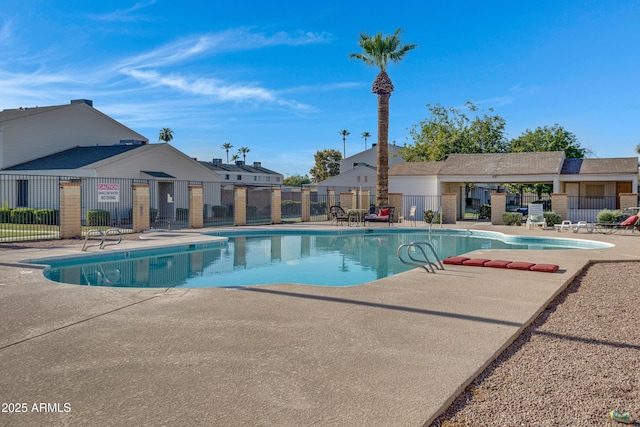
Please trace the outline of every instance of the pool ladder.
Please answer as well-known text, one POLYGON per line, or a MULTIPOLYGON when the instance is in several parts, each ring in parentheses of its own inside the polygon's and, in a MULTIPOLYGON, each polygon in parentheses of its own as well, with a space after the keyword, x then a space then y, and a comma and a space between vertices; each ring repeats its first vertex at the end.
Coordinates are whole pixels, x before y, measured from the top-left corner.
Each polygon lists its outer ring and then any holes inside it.
POLYGON ((81 251, 86 251, 90 247, 98 246, 101 249, 109 245, 116 245, 121 243, 122 239, 122 234, 120 230, 116 228, 111 228, 104 231, 104 232, 98 229, 92 229, 87 232, 83 246, 81 251), (100 242, 95 244, 87 245, 88 240, 91 235, 100 235, 100 242), (111 235, 118 235, 118 241, 107 241, 106 238, 111 235))
POLYGON ((409 243, 403 244, 398 247, 397 254, 400 261, 405 264, 423 268, 429 273, 434 273, 438 270, 444 270, 444 267, 433 245, 429 242, 413 242, 409 243), (428 251, 432 254, 436 261, 429 260, 428 251), (416 254, 420 255, 420 258, 416 258, 416 254))

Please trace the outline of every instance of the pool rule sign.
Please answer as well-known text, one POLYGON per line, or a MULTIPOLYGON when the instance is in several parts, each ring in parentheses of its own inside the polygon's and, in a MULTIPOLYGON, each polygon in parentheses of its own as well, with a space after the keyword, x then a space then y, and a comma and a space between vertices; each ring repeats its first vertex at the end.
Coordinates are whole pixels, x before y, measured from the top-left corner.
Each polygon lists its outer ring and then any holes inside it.
POLYGON ((115 183, 99 183, 97 188, 98 192, 98 202, 120 202, 120 191, 119 184, 115 183))

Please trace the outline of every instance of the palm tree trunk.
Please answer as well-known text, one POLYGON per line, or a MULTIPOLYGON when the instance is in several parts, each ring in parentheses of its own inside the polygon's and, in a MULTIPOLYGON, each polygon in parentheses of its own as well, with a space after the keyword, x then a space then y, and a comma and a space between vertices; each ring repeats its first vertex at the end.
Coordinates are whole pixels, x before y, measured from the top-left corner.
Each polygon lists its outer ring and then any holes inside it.
POLYGON ((376 194, 376 204, 379 206, 388 206, 388 136, 389 114, 389 103, 390 93, 378 93, 378 133, 377 156, 377 171, 376 194))

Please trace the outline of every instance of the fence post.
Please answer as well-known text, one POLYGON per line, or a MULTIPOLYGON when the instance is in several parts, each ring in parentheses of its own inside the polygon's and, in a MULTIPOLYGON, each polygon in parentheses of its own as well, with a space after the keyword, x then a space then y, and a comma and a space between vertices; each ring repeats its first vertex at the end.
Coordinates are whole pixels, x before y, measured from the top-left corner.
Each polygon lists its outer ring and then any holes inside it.
POLYGON ((280 224, 282 221, 282 196, 280 187, 272 187, 271 192, 271 220, 272 224, 280 224))
POLYGON ((551 207, 552 211, 559 215, 563 221, 564 220, 568 219, 568 193, 552 193, 551 196, 551 207))
POLYGON ((442 193, 442 205, 441 217, 442 223, 451 224, 451 223, 455 224, 457 220, 457 209, 458 193, 442 193))
POLYGON ((394 212, 394 216, 392 220, 394 222, 398 222, 400 216, 403 216, 402 209, 402 193, 388 193, 388 197, 389 205, 395 207, 394 212))
POLYGON ((135 233, 150 229, 150 197, 149 184, 134 183, 132 186, 133 190, 132 213, 132 224, 133 232, 135 233))
POLYGON ((364 190, 360 190, 360 194, 358 206, 359 209, 364 209, 368 210, 370 205, 370 191, 371 190, 368 189, 364 190))
POLYGON ((190 228, 202 228, 204 224, 203 217, 203 185, 189 185, 189 224, 190 228))
POLYGON ((247 207, 247 186, 234 186, 234 225, 237 226, 242 226, 247 225, 246 207, 247 207))
POLYGON ((499 193, 491 192, 491 225, 504 225, 503 216, 506 211, 506 193, 499 193))
POLYGON ((619 196, 620 200, 620 204, 619 205, 621 209, 624 209, 630 207, 637 207, 638 205, 638 194, 636 193, 620 193, 619 196))
POLYGON ((310 189, 308 188, 303 187, 301 190, 302 212, 302 216, 301 221, 304 222, 309 222, 310 220, 310 189))
POLYGON ((81 183, 77 182, 60 182, 59 186, 60 190, 60 237, 63 239, 82 237, 81 199, 81 183))
POLYGON ((328 189, 327 192, 327 219, 330 219, 330 213, 329 209, 334 206, 335 206, 335 190, 333 189, 328 189))
POLYGON ((343 209, 347 210, 353 208, 353 202, 352 197, 354 195, 350 192, 343 192, 345 193, 340 193, 340 205, 343 209))

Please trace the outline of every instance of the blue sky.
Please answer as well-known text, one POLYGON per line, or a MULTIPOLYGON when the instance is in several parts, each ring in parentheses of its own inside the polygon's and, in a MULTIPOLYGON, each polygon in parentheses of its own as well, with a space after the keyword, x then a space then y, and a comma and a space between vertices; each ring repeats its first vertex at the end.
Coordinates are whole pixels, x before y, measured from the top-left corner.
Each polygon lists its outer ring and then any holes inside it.
POLYGON ((378 71, 347 56, 360 51, 357 41, 360 33, 391 33, 401 26, 403 42, 419 44, 402 62, 387 69, 396 89, 390 100, 389 142, 410 143, 408 128, 428 116, 427 103, 461 108, 469 100, 485 110, 491 108, 506 120, 509 139, 519 136, 524 130, 557 123, 576 135, 579 142, 597 157, 632 157, 640 140, 640 0, 561 1, 468 1, 354 2, 334 1, 224 2, 149 0, 134 1, 20 0, 0 5, 0 109, 64 104, 75 98, 93 99, 94 107, 156 142, 160 128, 169 127, 174 131, 173 146, 200 161, 226 157, 222 143, 248 147, 247 162, 261 161, 264 166, 287 175, 309 173, 315 151, 327 148, 344 150, 339 130, 349 130, 345 153, 350 156, 364 149, 363 131, 372 133, 369 145, 377 139, 377 100, 370 87, 378 71))

